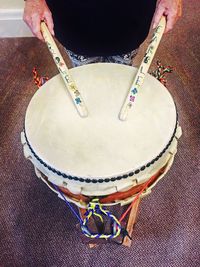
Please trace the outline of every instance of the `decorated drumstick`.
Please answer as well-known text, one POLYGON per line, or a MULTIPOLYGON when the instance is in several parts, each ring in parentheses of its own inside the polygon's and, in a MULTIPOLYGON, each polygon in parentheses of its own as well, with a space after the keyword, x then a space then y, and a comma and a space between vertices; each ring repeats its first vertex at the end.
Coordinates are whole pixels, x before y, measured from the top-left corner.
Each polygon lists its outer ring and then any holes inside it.
POLYGON ((141 63, 131 87, 128 92, 127 96, 121 109, 119 116, 120 120, 124 121, 128 118, 128 114, 134 103, 135 102, 139 87, 143 84, 145 76, 147 73, 154 56, 159 44, 165 29, 166 24, 166 20, 164 16, 163 16, 160 21, 153 34, 152 38, 143 58, 142 63, 141 63))
POLYGON ((65 63, 63 58, 59 51, 57 46, 54 40, 47 27, 45 22, 41 22, 41 31, 43 35, 45 41, 47 45, 49 50, 51 53, 55 63, 68 90, 76 108, 81 117, 87 117, 88 113, 87 109, 82 98, 80 93, 76 85, 69 72, 69 70, 65 63))

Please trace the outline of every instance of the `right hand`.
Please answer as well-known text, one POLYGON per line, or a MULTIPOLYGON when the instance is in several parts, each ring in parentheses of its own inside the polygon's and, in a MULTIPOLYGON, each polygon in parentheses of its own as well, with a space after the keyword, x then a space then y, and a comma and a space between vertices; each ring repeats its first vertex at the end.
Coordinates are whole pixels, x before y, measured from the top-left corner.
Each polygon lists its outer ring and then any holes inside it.
POLYGON ((52 35, 54 35, 54 29, 53 31, 54 26, 51 12, 48 7, 45 0, 26 0, 25 5, 23 19, 29 27, 34 35, 38 38, 43 41, 44 40, 41 32, 40 25, 42 20, 45 20, 46 23, 48 28, 52 35))
POLYGON ((160 20, 163 15, 165 16, 167 21, 166 26, 165 33, 166 33, 172 29, 178 19, 181 17, 182 13, 182 0, 157 0, 157 4, 153 20, 153 28, 155 28, 158 24, 160 20))

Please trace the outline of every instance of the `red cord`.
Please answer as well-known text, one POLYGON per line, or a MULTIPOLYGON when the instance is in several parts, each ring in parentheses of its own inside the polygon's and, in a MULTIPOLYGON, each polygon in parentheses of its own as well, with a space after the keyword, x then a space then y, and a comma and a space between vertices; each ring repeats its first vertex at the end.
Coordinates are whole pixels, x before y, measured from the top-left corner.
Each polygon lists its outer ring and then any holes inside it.
POLYGON ((42 86, 45 82, 49 80, 50 79, 46 76, 42 76, 40 77, 35 67, 34 67, 32 71, 33 75, 34 82, 38 88, 42 86))
POLYGON ((139 198, 144 191, 148 186, 155 178, 155 175, 153 175, 145 184, 144 182, 143 188, 141 190, 134 199, 128 208, 122 215, 119 220, 120 224, 125 217, 126 217, 128 213, 131 209, 135 203, 139 198))

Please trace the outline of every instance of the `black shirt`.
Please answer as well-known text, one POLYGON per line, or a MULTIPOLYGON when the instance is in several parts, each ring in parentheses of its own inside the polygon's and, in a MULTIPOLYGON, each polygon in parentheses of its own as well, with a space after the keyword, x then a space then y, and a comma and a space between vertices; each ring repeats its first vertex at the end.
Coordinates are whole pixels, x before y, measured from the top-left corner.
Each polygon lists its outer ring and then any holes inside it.
POLYGON ((148 34, 152 18, 155 10, 156 0, 124 0, 122 1, 108 0, 47 0, 47 3, 53 15, 55 33, 58 40, 68 49, 80 55, 95 56, 117 55, 129 52, 137 48, 144 40, 148 34))

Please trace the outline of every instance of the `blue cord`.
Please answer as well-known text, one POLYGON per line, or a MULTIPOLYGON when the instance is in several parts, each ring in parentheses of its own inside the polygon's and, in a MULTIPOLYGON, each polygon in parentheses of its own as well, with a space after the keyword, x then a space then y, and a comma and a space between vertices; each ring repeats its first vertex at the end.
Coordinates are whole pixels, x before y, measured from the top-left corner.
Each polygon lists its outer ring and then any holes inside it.
POLYGON ((52 183, 51 183, 54 187, 57 192, 59 192, 65 202, 72 212, 77 218, 80 222, 82 226, 83 221, 82 220, 78 214, 69 202, 69 200, 68 202, 64 195, 62 191, 60 190, 58 186, 52 183))

